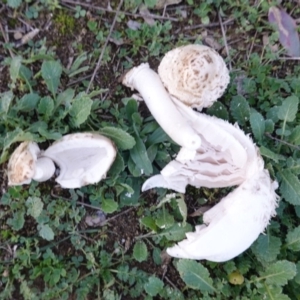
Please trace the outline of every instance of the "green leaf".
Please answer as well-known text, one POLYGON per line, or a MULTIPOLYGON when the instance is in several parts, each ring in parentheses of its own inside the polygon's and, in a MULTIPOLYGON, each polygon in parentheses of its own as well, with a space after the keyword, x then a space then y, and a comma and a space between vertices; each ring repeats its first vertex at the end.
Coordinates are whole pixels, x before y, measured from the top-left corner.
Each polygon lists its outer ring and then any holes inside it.
POLYGON ((160 228, 167 228, 171 227, 174 223, 174 217, 165 209, 163 209, 159 211, 156 217, 155 224, 160 228))
POLYGON ((17 108, 19 111, 28 112, 29 112, 36 109, 39 99, 40 101, 40 97, 38 94, 34 93, 29 93, 31 94, 25 94, 19 101, 17 108))
POLYGON ((274 263, 267 267, 265 271, 261 273, 260 274, 259 280, 265 280, 266 284, 281 286, 286 285, 288 280, 290 280, 294 278, 296 274, 296 266, 295 264, 291 262, 286 260, 281 260, 283 261, 278 261, 274 263))
POLYGON ((176 223, 171 227, 166 229, 162 232, 156 235, 159 236, 165 236, 168 240, 175 241, 179 241, 184 239, 185 237, 185 233, 191 231, 192 231, 192 227, 190 224, 186 224, 186 226, 182 226, 180 223, 176 223))
POLYGON ((23 0, 7 0, 7 5, 12 8, 15 9, 19 7, 21 5, 22 1, 23 0))
POLYGON ((109 138, 113 140, 113 141, 119 149, 124 150, 132 149, 135 144, 135 139, 129 134, 123 130, 119 128, 111 127, 102 127, 98 132, 109 138))
POLYGON ((184 199, 184 197, 181 193, 180 197, 176 197, 176 201, 178 206, 179 211, 183 219, 183 226, 187 225, 186 224, 187 214, 187 207, 186 203, 184 199))
POLYGON ((295 145, 300 145, 300 125, 299 125, 295 127, 292 132, 288 139, 289 142, 295 145))
POLYGON ((295 119, 298 108, 299 101, 298 97, 294 96, 289 96, 285 100, 284 99, 282 104, 279 108, 278 113, 278 117, 279 119, 284 121, 285 122, 291 122, 295 119))
POLYGON ((203 292, 207 292, 211 293, 216 292, 216 290, 213 286, 213 282, 207 269, 200 263, 195 262, 194 260, 190 260, 180 259, 177 264, 176 267, 179 272, 181 277, 187 286, 191 287, 191 288, 200 290, 203 292))
POLYGON ((280 252, 281 245, 281 241, 279 237, 272 236, 269 234, 261 234, 259 237, 252 246, 251 248, 253 253, 254 253, 258 260, 264 263, 266 262, 270 262, 276 260, 277 257, 280 252))
POLYGON ((228 120, 229 119, 229 115, 227 109, 225 105, 218 101, 216 102, 214 102, 213 105, 206 110, 206 113, 210 115, 215 116, 224 120, 228 120))
POLYGON ((40 198, 36 197, 30 197, 26 200, 27 214, 29 215, 36 219, 38 218, 41 213, 43 209, 44 204, 43 203, 40 198))
POLYGON ((23 228, 25 222, 24 215, 25 214, 23 210, 18 210, 18 211, 13 213, 13 218, 9 218, 7 221, 7 224, 10 225, 13 230, 17 231, 23 228))
POLYGON ((151 145, 168 141, 171 141, 167 134, 165 133, 161 127, 158 127, 147 139, 147 145, 151 145))
POLYGON ((103 199, 101 205, 101 209, 102 209, 104 213, 111 213, 115 212, 118 208, 118 203, 112 199, 103 199))
POLYGON ((286 244, 285 246, 289 249, 293 251, 300 251, 300 226, 299 226, 295 228, 294 227, 293 231, 288 232, 286 239, 286 244))
POLYGON ((79 127, 81 124, 85 122, 90 114, 93 101, 90 98, 85 92, 81 92, 81 93, 77 95, 73 101, 71 108, 69 112, 70 116, 72 117, 71 119, 75 127, 79 127))
POLYGON ((12 84, 16 84, 15 83, 19 75, 20 67, 21 67, 22 57, 18 56, 16 56, 12 58, 9 71, 10 71, 10 75, 12 82, 12 84))
POLYGON ((75 92, 74 90, 69 88, 60 93, 57 97, 55 101, 55 110, 61 105, 69 106, 71 104, 73 97, 74 99, 75 92))
POLYGON ((256 299, 258 300, 262 299, 265 300, 290 300, 292 299, 287 296, 288 295, 282 294, 282 288, 278 286, 270 286, 265 284, 264 287, 264 294, 263 292, 260 298, 261 299, 256 299))
POLYGON ((39 235, 44 239, 48 241, 50 241, 54 239, 54 233, 50 226, 47 224, 40 224, 39 226, 38 224, 39 235))
POLYGON ((263 116, 259 113, 255 111, 253 111, 250 115, 250 123, 253 134, 255 138, 259 141, 261 141, 265 131, 265 124, 263 116))
POLYGON ((51 116, 54 109, 54 103, 53 99, 49 96, 46 96, 42 98, 41 99, 38 106, 38 113, 45 116, 46 119, 49 119, 50 115, 51 116))
POLYGON ((288 170, 284 170, 280 172, 279 173, 282 179, 280 186, 280 191, 282 195, 285 199, 288 202, 295 205, 300 205, 300 183, 298 177, 288 170))
POLYGON ((6 118, 6 116, 9 110, 9 108, 11 104, 14 97, 13 93, 11 91, 7 91, 7 92, 0 94, 0 116, 1 114, 2 118, 6 118))
POLYGON ((44 79, 48 89, 52 94, 55 97, 58 87, 60 83, 60 79, 62 72, 62 66, 60 62, 58 61, 44 61, 41 68, 41 72, 43 79, 44 79))
POLYGON ((113 163, 108 172, 108 177, 111 177, 116 178, 125 168, 125 164, 123 159, 119 152, 118 151, 115 159, 113 163))
POLYGON ((133 255, 134 259, 138 261, 138 262, 142 262, 146 260, 148 255, 148 252, 146 244, 142 241, 137 241, 134 246, 133 249, 133 255))
POLYGON ((147 154, 146 148, 142 140, 136 135, 135 137, 136 143, 134 147, 130 150, 130 156, 133 161, 136 165, 136 167, 140 170, 141 174, 150 175, 153 171, 151 162, 147 154))
POLYGON ((232 115, 237 122, 241 125, 245 125, 248 120, 249 120, 250 114, 250 108, 248 102, 243 96, 239 95, 233 97, 231 102, 230 105, 230 110, 232 115))
POLYGON ((157 228, 155 220, 150 216, 146 216, 141 219, 140 220, 141 224, 142 224, 150 229, 154 231, 157 231, 157 228))
POLYGON ((285 160, 284 156, 278 154, 263 146, 262 146, 258 149, 260 149, 260 153, 261 155, 274 161, 277 162, 280 160, 285 160))
POLYGON ((147 294, 153 297, 157 296, 161 291, 163 289, 164 285, 163 281, 162 281, 158 278, 154 276, 150 276, 152 277, 149 277, 147 283, 145 283, 144 287, 147 294))

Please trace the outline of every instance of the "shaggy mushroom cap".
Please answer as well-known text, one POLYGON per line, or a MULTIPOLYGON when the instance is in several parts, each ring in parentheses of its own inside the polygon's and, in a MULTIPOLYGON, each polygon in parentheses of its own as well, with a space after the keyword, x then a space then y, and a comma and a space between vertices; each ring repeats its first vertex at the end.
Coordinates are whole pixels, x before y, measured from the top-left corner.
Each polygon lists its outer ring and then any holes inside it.
POLYGON ((11 156, 8 163, 8 185, 21 185, 30 183, 35 173, 35 166, 38 153, 39 155, 40 150, 37 144, 33 142, 29 141, 25 141, 20 144, 15 150, 11 156))
POLYGON ((46 150, 42 155, 43 157, 47 157, 53 160, 60 167, 60 173, 56 180, 63 188, 79 188, 86 185, 96 183, 105 177, 116 156, 116 150, 113 142, 109 139, 99 134, 93 133, 76 133, 67 135, 57 141, 46 150))
POLYGON ((211 106, 224 92, 230 80, 228 70, 222 57, 213 49, 209 47, 201 45, 187 45, 172 50, 167 53, 159 65, 158 72, 162 81, 169 93, 187 105, 201 110, 202 108, 211 106))

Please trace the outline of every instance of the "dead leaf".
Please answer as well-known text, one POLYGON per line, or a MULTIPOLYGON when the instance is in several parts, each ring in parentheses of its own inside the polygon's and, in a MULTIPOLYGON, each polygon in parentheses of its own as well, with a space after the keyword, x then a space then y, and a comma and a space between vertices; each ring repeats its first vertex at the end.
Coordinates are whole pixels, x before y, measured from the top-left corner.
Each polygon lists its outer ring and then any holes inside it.
POLYGON ((162 9, 166 6, 180 3, 183 0, 157 0, 157 2, 154 8, 157 9, 162 9))
POLYGON ((278 8, 274 6, 270 7, 268 16, 269 22, 275 26, 279 33, 279 40, 281 44, 286 50, 288 55, 294 57, 300 57, 300 45, 299 36, 297 30, 297 26, 295 20, 284 10, 278 8))
POLYGON ((208 205, 204 205, 206 206, 203 206, 198 209, 191 214, 188 215, 191 217, 197 217, 202 215, 212 207, 213 206, 208 205))
POLYGON ((155 24, 155 20, 151 17, 151 14, 148 9, 145 5, 141 5, 140 4, 139 11, 142 16, 144 20, 148 25, 153 26, 155 24))

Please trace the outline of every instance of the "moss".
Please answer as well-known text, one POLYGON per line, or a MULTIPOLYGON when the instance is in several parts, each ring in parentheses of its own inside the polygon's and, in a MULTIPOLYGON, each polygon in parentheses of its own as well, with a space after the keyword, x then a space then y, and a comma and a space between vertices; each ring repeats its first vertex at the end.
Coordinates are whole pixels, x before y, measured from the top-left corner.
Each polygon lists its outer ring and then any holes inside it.
POLYGON ((60 10, 58 14, 54 17, 54 24, 56 25, 58 32, 62 35, 71 34, 75 27, 75 18, 72 16, 71 16, 62 10, 60 10))

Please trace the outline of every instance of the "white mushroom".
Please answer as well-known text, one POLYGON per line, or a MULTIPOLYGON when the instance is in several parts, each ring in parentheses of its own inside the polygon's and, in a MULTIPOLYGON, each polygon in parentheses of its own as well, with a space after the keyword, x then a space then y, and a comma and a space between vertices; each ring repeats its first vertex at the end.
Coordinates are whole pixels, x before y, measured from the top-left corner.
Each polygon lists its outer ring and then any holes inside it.
POLYGON ((222 57, 213 49, 209 47, 201 45, 187 45, 171 50, 165 55, 158 68, 158 72, 163 83, 170 94, 189 106, 196 107, 199 111, 204 107, 209 107, 223 94, 230 80, 228 70, 222 57))
POLYGON ((203 218, 204 224, 196 226, 196 231, 187 233, 185 239, 172 247, 167 249, 167 253, 173 257, 195 259, 199 260, 204 259, 216 262, 223 262, 231 259, 237 256, 250 247, 253 242, 258 238, 259 234, 263 232, 272 216, 274 216, 278 198, 275 192, 277 186, 277 182, 272 182, 268 173, 266 170, 262 170, 254 176, 243 183, 211 209, 204 213, 203 218))
POLYGON ((29 184, 31 181, 33 179, 40 182, 45 181, 52 177, 55 171, 55 166, 52 160, 48 158, 41 158, 40 155, 41 152, 38 146, 35 142, 25 141, 18 146, 13 153, 10 158, 8 164, 8 185, 18 185, 29 184))
POLYGON ((60 168, 60 173, 56 180, 63 188, 78 188, 90 184, 96 183, 105 177, 116 156, 116 150, 113 142, 109 139, 99 134, 93 133, 76 133, 67 135, 57 141, 46 150, 41 156, 52 159, 60 168))
POLYGON ((200 136, 202 143, 193 159, 189 160, 182 159, 181 149, 175 160, 172 161, 162 170, 160 175, 156 175, 148 179, 143 185, 142 190, 144 191, 154 187, 163 187, 171 189, 184 193, 186 185, 189 184, 199 188, 204 187, 210 188, 231 186, 240 184, 257 172, 259 168, 259 162, 260 158, 258 150, 253 142, 237 125, 233 125, 221 119, 196 112, 177 100, 173 99, 182 115, 189 119, 191 125, 200 136))
POLYGON ((148 64, 141 64, 141 65, 130 70, 125 76, 123 80, 123 84, 133 89, 136 89, 141 95, 155 119, 163 129, 170 137, 177 144, 190 150, 195 150, 200 147, 201 141, 199 137, 189 124, 189 122, 181 115, 165 89, 157 73, 150 69, 148 64))

